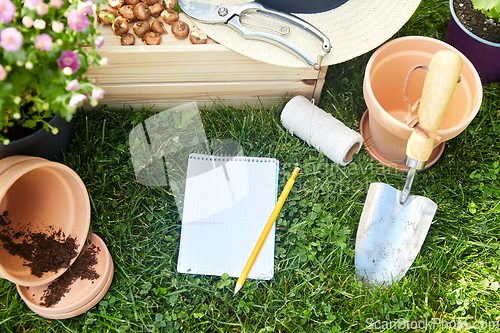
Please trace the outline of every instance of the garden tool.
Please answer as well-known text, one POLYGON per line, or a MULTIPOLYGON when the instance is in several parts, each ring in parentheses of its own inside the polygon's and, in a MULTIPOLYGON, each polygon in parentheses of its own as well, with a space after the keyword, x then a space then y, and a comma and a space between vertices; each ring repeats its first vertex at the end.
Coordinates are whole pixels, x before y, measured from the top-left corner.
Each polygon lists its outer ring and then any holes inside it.
POLYGON ((448 50, 437 51, 431 60, 425 80, 417 116, 418 121, 407 143, 406 156, 405 162, 409 169, 404 190, 400 191, 385 183, 372 183, 369 188, 358 228, 355 249, 355 264, 358 276, 360 280, 371 286, 378 286, 385 287, 397 282, 404 276, 415 259, 424 241, 437 208, 436 204, 430 199, 415 195, 409 195, 414 177, 417 170, 422 170, 434 147, 434 142, 436 134, 460 76, 462 65, 462 59, 455 53, 448 50))
POLYGON ((254 39, 264 41, 273 44, 286 50, 294 54, 305 61, 316 69, 320 69, 322 57, 315 59, 303 50, 286 39, 286 35, 290 33, 290 27, 286 24, 282 24, 265 20, 253 14, 260 13, 265 14, 296 26, 303 30, 312 34, 322 41, 322 50, 326 53, 330 52, 331 46, 329 38, 316 28, 310 24, 296 16, 267 8, 256 2, 245 3, 240 5, 213 5, 194 1, 184 0, 177 1, 184 13, 191 17, 204 23, 215 23, 226 24, 239 33, 247 39, 254 39), (254 23, 241 21, 244 16, 252 17, 254 23))

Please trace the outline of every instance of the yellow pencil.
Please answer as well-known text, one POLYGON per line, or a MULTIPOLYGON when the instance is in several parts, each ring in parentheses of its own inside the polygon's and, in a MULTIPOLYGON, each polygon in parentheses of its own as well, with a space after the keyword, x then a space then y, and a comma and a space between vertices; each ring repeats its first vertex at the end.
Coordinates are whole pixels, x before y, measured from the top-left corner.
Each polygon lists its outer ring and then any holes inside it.
POLYGON ((241 289, 256 259, 277 217, 294 183, 300 169, 297 166, 293 171, 282 192, 270 216, 268 221, 251 254, 236 284, 235 288, 234 295, 241 289))

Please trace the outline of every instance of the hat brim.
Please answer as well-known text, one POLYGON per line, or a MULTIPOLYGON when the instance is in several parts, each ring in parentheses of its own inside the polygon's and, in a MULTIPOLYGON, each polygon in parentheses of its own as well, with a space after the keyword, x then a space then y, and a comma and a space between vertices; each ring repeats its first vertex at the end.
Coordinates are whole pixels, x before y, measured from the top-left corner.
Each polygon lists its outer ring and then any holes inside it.
MULTIPOLYGON (((322 44, 320 40, 314 37, 309 33, 290 24, 290 33, 285 38, 305 51, 315 59, 324 55, 321 65, 330 65, 343 62, 361 55, 379 46, 393 36, 411 17, 419 5, 420 0, 350 0, 336 8, 325 12, 313 14, 294 14, 311 24, 329 37, 332 48, 330 52, 325 55, 321 48, 322 44)), ((287 50, 263 41, 247 39, 225 24, 209 24, 194 20, 195 24, 213 40, 237 52, 259 61, 281 66, 292 67, 308 67, 306 62, 287 50)), ((247 0, 197 0, 216 5, 222 4, 232 5, 251 2, 247 0)))

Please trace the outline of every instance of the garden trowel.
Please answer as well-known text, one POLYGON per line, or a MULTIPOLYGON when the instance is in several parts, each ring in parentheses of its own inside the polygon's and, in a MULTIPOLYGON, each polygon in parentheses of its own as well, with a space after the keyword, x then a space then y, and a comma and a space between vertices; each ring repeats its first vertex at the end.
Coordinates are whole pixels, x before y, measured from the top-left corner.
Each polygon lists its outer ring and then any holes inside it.
POLYGON ((405 164, 410 167, 404 189, 400 191, 385 183, 371 183, 359 223, 355 248, 355 265, 359 279, 371 286, 386 287, 396 282, 404 276, 416 257, 423 243, 437 208, 436 204, 430 199, 415 195, 409 195, 414 176, 417 170, 422 170, 434 147, 434 142, 436 134, 460 76, 462 65, 462 59, 455 53, 448 50, 443 50, 436 53, 431 60, 425 80, 417 116, 417 126, 418 130, 414 130, 407 143, 405 164))

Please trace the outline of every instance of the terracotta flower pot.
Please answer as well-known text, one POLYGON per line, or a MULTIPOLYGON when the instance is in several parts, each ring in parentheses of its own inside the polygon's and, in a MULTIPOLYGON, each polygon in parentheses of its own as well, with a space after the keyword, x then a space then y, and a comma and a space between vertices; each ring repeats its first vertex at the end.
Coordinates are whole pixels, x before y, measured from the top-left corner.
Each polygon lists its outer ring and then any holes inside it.
MULTIPOLYGON (((90 222, 90 204, 87 191, 81 179, 73 170, 62 164, 35 157, 20 156, 6 157, 0 161, 0 235, 4 237, 18 233, 34 232, 38 233, 51 232, 59 230, 68 238, 75 238, 77 256, 84 245, 90 222)), ((3 237, 0 241, 0 277, 23 286, 38 286, 52 281, 66 271, 68 267, 61 268, 56 271, 48 271, 38 276, 33 275, 31 268, 21 256, 12 254, 6 247, 6 241, 3 237)), ((21 243, 23 239, 15 237, 7 243, 13 245, 21 243)), ((73 258, 69 265, 77 258, 73 258)))
MULTIPOLYGON (((462 57, 463 65, 461 79, 456 88, 437 134, 442 138, 436 141, 435 147, 461 133, 477 114, 482 101, 482 86, 477 72, 469 60, 453 47, 441 41, 426 37, 412 36, 399 38, 386 43, 377 50, 368 61, 364 78, 363 91, 368 110, 363 117, 361 125, 361 131, 370 154, 374 158, 385 164, 405 169, 404 161, 406 154, 406 144, 413 130, 405 124, 405 118, 408 114, 404 99, 403 89, 405 80, 410 69, 416 65, 423 65, 428 66, 433 55, 440 50, 446 49, 456 52, 462 57)), ((417 70, 412 74, 408 88, 408 94, 411 105, 420 98, 426 73, 422 70, 417 70)), ((433 153, 427 165, 431 165, 439 158, 439 154, 433 153)), ((439 148, 441 152, 444 148, 441 144, 439 148)))
POLYGON ((483 85, 487 85, 493 83, 500 82, 500 43, 491 42, 477 36, 464 27, 458 18, 453 7, 454 0, 449 1, 451 14, 446 33, 445 41, 453 46, 464 54, 474 65, 479 74, 483 85))

